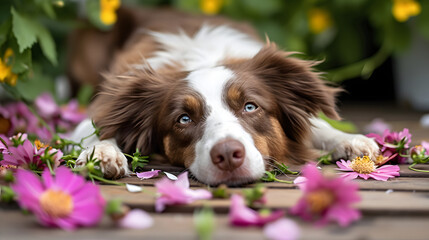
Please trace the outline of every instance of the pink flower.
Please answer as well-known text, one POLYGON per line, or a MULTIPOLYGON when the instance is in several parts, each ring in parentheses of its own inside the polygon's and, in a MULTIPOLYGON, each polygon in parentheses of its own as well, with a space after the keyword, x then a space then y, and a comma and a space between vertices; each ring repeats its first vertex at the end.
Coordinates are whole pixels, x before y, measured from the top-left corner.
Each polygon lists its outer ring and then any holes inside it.
POLYGON ((75 100, 71 100, 66 106, 62 107, 58 106, 53 98, 50 93, 42 93, 35 101, 35 105, 39 113, 46 122, 52 124, 52 128, 58 127, 62 129, 67 131, 71 130, 73 126, 79 123, 86 118, 86 115, 80 112, 78 102, 75 100))
POLYGON ((17 195, 18 202, 21 207, 34 213, 41 224, 45 226, 54 227, 59 227, 68 230, 72 230, 79 226, 91 226, 96 224, 101 220, 104 210, 105 202, 100 193, 98 186, 85 181, 83 177, 73 174, 70 170, 65 167, 60 167, 55 172, 55 177, 52 176, 46 168, 42 175, 42 181, 35 175, 29 171, 18 169, 16 175, 16 183, 11 186, 14 191, 17 195))
POLYGON ((156 170, 152 169, 151 171, 147 171, 138 173, 136 174, 138 178, 143 179, 148 179, 158 176, 160 171, 162 170, 156 170))
POLYGON ((407 158, 399 156, 404 149, 408 149, 410 144, 412 135, 410 134, 408 129, 404 128, 402 132, 391 132, 387 129, 385 130, 382 136, 374 133, 367 134, 366 136, 372 138, 378 143, 381 148, 382 155, 385 157, 389 157, 397 153, 399 154, 391 160, 400 163, 407 163, 407 158))
POLYGON ((52 165, 54 169, 59 166, 62 160, 61 158, 63 154, 60 150, 51 148, 42 148, 38 149, 34 146, 27 138, 23 143, 23 144, 16 147, 9 146, 7 154, 3 154, 3 161, 0 162, 2 166, 11 165, 27 169, 36 170, 43 170, 46 166, 46 161, 51 161, 52 165))
POLYGON ((271 213, 261 213, 247 207, 244 199, 241 195, 233 194, 231 197, 231 205, 229 215, 229 220, 230 224, 237 226, 262 226, 268 223, 279 219, 284 216, 285 212, 281 210, 278 210, 271 213))
POLYGON ((361 200, 358 194, 358 185, 340 178, 332 178, 324 177, 314 164, 307 164, 302 171, 303 177, 298 185, 304 195, 299 199, 297 203, 290 211, 292 214, 301 216, 304 219, 309 221, 313 220, 317 226, 326 225, 329 221, 334 221, 338 222, 340 226, 348 226, 351 222, 359 219, 361 215, 359 211, 353 208, 351 205, 361 200))
POLYGON ((140 209, 134 209, 130 211, 129 211, 125 216, 118 221, 118 225, 123 228, 134 229, 145 229, 151 227, 153 224, 153 220, 151 216, 146 212, 140 209))
POLYGON ((301 232, 300 234, 300 229, 298 225, 293 221, 289 219, 283 218, 271 223, 270 223, 266 225, 265 226, 263 231, 265 236, 269 239, 274 240, 292 240, 299 239, 301 232))
POLYGON ((60 110, 50 93, 45 92, 39 96, 35 99, 35 105, 41 117, 45 119, 49 119, 56 115, 60 114, 60 110))
POLYGON ((196 200, 205 199, 209 199, 213 196, 209 191, 202 189, 193 190, 189 188, 188 172, 185 172, 178 176, 178 180, 174 181, 169 180, 168 178, 164 178, 155 183, 155 186, 160 196, 156 199, 155 208, 157 212, 161 212, 165 209, 166 205, 181 204, 188 204, 196 200))
POLYGON ((357 157, 352 161, 348 160, 347 162, 343 160, 335 162, 338 166, 340 171, 346 171, 346 173, 341 173, 342 177, 348 180, 354 179, 360 177, 366 180, 369 178, 372 178, 376 180, 386 181, 390 178, 394 178, 395 176, 399 176, 399 166, 395 165, 384 165, 380 167, 377 167, 374 162, 370 160, 368 156, 364 156, 363 158, 357 157))
POLYGON ((391 126, 383 120, 379 118, 375 118, 377 119, 372 120, 370 124, 366 125, 364 130, 365 130, 366 133, 372 133, 379 134, 379 135, 383 134, 386 129, 389 130, 391 129, 391 126))

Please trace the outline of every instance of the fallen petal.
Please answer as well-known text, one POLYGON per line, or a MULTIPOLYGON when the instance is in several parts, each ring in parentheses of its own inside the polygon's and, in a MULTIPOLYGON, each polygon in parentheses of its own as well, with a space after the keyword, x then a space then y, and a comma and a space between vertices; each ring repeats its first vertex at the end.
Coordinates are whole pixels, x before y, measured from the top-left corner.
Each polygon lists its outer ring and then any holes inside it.
POLYGON ((139 186, 130 184, 126 184, 126 187, 128 191, 133 193, 142 192, 143 188, 139 186))
POLYGON ((160 171, 162 170, 154 170, 152 169, 151 171, 147 171, 138 173, 136 174, 138 178, 143 179, 141 180, 145 179, 148 179, 158 176, 160 171))
POLYGON ((145 229, 151 227, 153 224, 153 218, 146 212, 140 209, 134 209, 129 212, 121 219, 118 221, 118 225, 123 228, 134 229, 145 229))
POLYGON ((297 224, 293 221, 289 219, 284 218, 268 224, 265 226, 263 231, 265 236, 269 239, 274 240, 292 240, 299 239, 300 235, 300 229, 297 224))
POLYGON ((174 175, 170 173, 164 171, 164 173, 167 177, 168 178, 171 180, 175 181, 179 179, 174 175))

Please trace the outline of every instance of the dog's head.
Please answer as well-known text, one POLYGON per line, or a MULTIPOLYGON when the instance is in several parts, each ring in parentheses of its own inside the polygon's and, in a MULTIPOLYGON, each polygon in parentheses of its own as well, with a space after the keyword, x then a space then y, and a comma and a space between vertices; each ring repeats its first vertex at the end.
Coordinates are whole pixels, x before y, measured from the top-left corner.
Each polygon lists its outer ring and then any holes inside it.
POLYGON ((260 178, 273 161, 292 163, 302 163, 314 157, 313 153, 308 147, 307 137, 310 133, 310 118, 321 111, 332 118, 338 118, 335 108, 335 95, 338 90, 326 86, 316 73, 312 71, 312 63, 293 58, 270 43, 251 59, 235 59, 216 67, 187 72, 173 71, 165 72, 155 71, 149 68, 138 73, 134 76, 110 76, 95 103, 94 121, 101 128, 102 138, 115 137, 124 151, 132 151, 137 147, 144 153, 161 152, 174 164, 183 165, 188 168, 196 178, 203 182, 214 185, 225 183, 232 185, 248 182, 260 178))

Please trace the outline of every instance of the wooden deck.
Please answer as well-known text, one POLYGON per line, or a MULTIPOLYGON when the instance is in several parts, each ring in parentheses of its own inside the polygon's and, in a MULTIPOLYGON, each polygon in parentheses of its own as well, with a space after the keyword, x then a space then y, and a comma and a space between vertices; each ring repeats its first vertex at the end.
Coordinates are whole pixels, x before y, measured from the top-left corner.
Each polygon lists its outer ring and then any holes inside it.
MULTIPOLYGON (((213 239, 265 239, 260 228, 253 227, 247 228, 231 227, 228 222, 229 199, 221 199, 200 201, 184 206, 169 206, 162 214, 154 213, 154 199, 153 194, 156 190, 153 185, 157 179, 140 180, 135 177, 121 179, 120 181, 139 185, 144 188, 143 193, 130 193, 123 187, 107 185, 101 185, 102 192, 107 200, 117 198, 121 199, 131 207, 141 208, 151 213, 155 222, 153 227, 145 230, 125 230, 114 227, 109 219, 105 218, 97 228, 83 229, 70 233, 55 229, 46 229, 38 225, 33 216, 24 216, 15 205, 0 205, 0 239, 121 239, 197 239, 196 233, 193 222, 193 211, 205 205, 211 206, 215 210, 216 216, 216 226, 213 239)), ((408 170, 407 165, 403 165, 400 172, 401 176, 386 182, 370 180, 356 180, 360 186, 360 193, 362 200, 357 206, 363 213, 363 218, 345 229, 333 224, 320 228, 316 228, 294 216, 287 216, 294 220, 300 225, 302 232, 302 239, 325 239, 329 240, 340 239, 429 239, 429 173, 421 173, 408 170)), ((422 140, 429 140, 429 129, 422 128, 418 123, 421 114, 407 110, 394 108, 390 105, 367 105, 348 105, 341 108, 343 117, 356 123, 358 127, 362 127, 375 117, 381 117, 392 125, 395 130, 401 130, 406 126, 413 135, 413 143, 417 144, 422 140)), ((277 183, 264 183, 268 187, 267 198, 267 207, 278 209, 288 209, 295 204, 300 195, 300 191, 290 184, 277 183)), ((166 165, 153 165, 146 168, 161 168, 174 174, 179 174, 183 169, 166 165)), ((191 180, 191 188, 207 188, 202 184, 191 180)), ((243 188, 231 188, 231 192, 240 192, 243 188)), ((293 176, 280 176, 285 180, 292 180, 293 176)), ((429 164, 417 167, 429 170, 429 164)), ((243 186, 244 189, 253 185, 243 186)), ((333 165, 325 168, 334 168, 333 165)))

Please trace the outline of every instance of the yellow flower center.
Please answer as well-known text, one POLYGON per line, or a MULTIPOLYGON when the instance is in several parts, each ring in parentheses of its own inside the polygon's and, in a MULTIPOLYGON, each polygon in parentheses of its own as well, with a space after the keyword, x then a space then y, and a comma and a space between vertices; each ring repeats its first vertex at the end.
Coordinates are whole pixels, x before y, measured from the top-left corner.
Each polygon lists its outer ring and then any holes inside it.
POLYGON ((392 13, 396 20, 400 22, 404 22, 408 20, 411 16, 415 16, 421 13, 421 7, 420 3, 414 0, 393 0, 394 3, 392 9, 392 13))
POLYGON ((41 140, 36 139, 34 142, 35 146, 37 149, 38 150, 42 149, 40 148, 45 148, 49 146, 48 144, 45 144, 40 141, 41 140))
POLYGON ((327 29, 332 25, 332 21, 330 15, 326 10, 317 8, 314 8, 310 10, 308 14, 309 18, 309 23, 310 31, 315 34, 319 34, 327 29))
POLYGON ((330 206, 335 201, 335 197, 332 191, 331 191, 327 189, 322 189, 310 193, 306 195, 306 200, 310 208, 311 213, 318 214, 322 212, 330 206))
POLYGON ((14 55, 12 48, 8 48, 5 53, 3 59, 0 59, 0 82, 5 82, 12 86, 16 85, 17 78, 16 74, 12 72, 13 57, 14 55))
POLYGON ((58 190, 46 190, 42 195, 39 200, 41 206, 44 211, 49 215, 53 217, 58 218, 67 216, 72 212, 73 208, 73 204, 72 197, 68 194, 62 191, 58 190))
POLYGON ((9 131, 12 125, 10 120, 5 118, 0 115, 0 134, 7 134, 9 131))
POLYGON ((362 157, 364 158, 357 157, 351 162, 350 166, 353 170, 353 171, 357 172, 361 174, 367 174, 371 173, 375 171, 376 167, 375 163, 367 156, 362 157))
POLYGON ((210 15, 212 15, 217 14, 220 10, 224 2, 223 0, 200 0, 200 7, 203 13, 210 15))
POLYGON ((117 18, 116 11, 120 6, 120 0, 100 0, 100 19, 102 22, 103 23, 107 25, 110 25, 116 22, 117 18))

